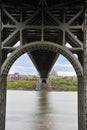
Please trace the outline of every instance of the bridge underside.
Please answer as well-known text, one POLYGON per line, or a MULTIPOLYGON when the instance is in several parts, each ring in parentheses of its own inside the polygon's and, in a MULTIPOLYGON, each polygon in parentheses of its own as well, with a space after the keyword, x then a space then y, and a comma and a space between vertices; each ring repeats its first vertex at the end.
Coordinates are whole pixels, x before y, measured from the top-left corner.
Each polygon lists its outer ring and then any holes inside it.
POLYGON ((9 70, 11 66, 15 61, 18 57, 25 53, 29 54, 28 55, 31 59, 39 73, 41 78, 43 79, 48 78, 50 72, 53 66, 60 54, 64 55, 71 63, 73 66, 77 74, 78 80, 78 130, 86 130, 87 128, 87 1, 85 0, 74 0, 76 1, 68 0, 19 0, 15 1, 11 0, 3 0, 0 7, 0 130, 5 130, 5 126, 6 104, 6 89, 7 75, 9 70), (70 44, 71 48, 67 47, 66 44, 70 44), (20 44, 18 47, 16 44, 18 41, 20 44), (76 57, 74 56, 77 55, 76 57))
POLYGON ((48 78, 48 75, 51 69, 55 59, 56 56, 57 58, 56 53, 57 52, 53 52, 48 50, 36 50, 32 52, 31 51, 31 56, 30 57, 32 61, 32 57, 34 59, 34 63, 37 69, 40 73, 40 77, 43 78, 48 78))

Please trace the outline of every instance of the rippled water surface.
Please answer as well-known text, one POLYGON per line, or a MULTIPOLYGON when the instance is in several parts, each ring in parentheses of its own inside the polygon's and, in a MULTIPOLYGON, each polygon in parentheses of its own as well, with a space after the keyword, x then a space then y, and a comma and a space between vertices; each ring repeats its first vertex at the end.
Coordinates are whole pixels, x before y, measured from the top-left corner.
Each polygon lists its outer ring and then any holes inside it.
POLYGON ((6 126, 6 130, 77 130, 77 93, 75 92, 46 92, 28 91, 8 91, 7 94, 7 109, 6 126))

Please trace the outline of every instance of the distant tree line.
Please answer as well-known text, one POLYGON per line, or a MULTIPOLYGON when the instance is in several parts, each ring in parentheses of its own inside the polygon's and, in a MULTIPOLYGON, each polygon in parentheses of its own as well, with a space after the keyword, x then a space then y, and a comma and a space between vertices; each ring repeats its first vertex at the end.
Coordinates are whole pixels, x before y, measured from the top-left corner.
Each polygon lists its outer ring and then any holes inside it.
POLYGON ((77 79, 71 80, 73 79, 64 79, 60 78, 62 79, 58 78, 55 78, 51 80, 51 84, 52 84, 54 90, 59 91, 77 91, 78 86, 77 88, 78 85, 77 84, 77 79))
MULTIPOLYGON (((77 80, 75 79, 76 80, 68 79, 56 78, 52 78, 54 79, 51 79, 51 84, 53 88, 54 91, 76 91, 77 89, 78 84, 77 86, 77 80)), ((25 80, 8 80, 7 83, 7 87, 8 89, 17 90, 36 90, 36 86, 37 82, 36 80, 30 80, 32 81, 27 80, 29 81, 25 80)))

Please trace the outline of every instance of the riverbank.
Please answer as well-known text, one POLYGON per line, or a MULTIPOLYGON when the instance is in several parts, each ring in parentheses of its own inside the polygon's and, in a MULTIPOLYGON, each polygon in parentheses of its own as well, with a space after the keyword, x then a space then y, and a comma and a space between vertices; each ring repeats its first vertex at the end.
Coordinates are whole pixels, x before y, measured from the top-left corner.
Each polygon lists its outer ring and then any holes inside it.
POLYGON ((35 80, 31 81, 23 80, 8 80, 7 83, 7 89, 12 90, 35 90, 36 88, 36 81, 35 80))
MULTIPOLYGON (((52 86, 54 91, 77 91, 77 80, 68 79, 64 79, 56 78, 57 79, 52 79, 51 82, 51 86, 52 86)), ((29 81, 25 80, 8 80, 7 83, 7 89, 12 90, 36 90, 36 81, 34 80, 31 81, 27 80, 29 81)))
POLYGON ((78 85, 78 83, 76 79, 69 79, 55 78, 57 79, 52 79, 51 83, 53 87, 53 90, 58 91, 77 91, 78 87, 77 83, 78 85))

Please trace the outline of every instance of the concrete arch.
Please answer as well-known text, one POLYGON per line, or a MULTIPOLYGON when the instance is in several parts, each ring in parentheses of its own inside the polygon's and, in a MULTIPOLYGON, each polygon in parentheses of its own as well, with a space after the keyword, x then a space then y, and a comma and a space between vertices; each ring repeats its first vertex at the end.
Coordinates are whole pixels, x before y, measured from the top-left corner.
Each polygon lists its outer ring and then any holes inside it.
POLYGON ((76 72, 77 76, 83 75, 83 71, 82 67, 80 63, 72 53, 65 47, 63 47, 55 43, 50 42, 46 42, 45 40, 44 44, 42 43, 40 42, 42 41, 36 41, 38 42, 33 42, 28 44, 22 45, 24 46, 19 46, 5 61, 2 66, 1 72, 2 76, 3 74, 7 75, 10 69, 10 68, 12 65, 16 60, 18 58, 23 54, 27 52, 28 52, 28 53, 33 51, 36 50, 40 50, 44 49, 46 50, 50 50, 57 53, 57 54, 61 54, 68 59, 74 68, 76 72))

